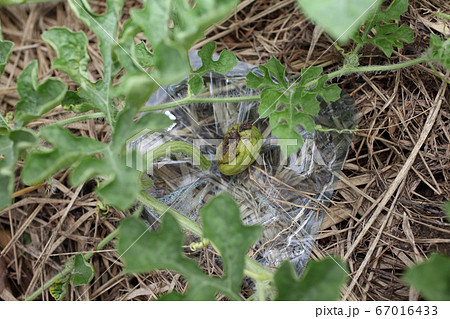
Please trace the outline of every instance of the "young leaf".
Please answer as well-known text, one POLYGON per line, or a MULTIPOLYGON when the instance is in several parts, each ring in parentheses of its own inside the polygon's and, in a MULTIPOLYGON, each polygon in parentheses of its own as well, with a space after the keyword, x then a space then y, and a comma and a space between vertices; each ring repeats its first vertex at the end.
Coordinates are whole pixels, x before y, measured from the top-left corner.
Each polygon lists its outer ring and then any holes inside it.
POLYGON ((82 92, 83 92, 80 87, 78 91, 66 91, 65 95, 61 103, 62 107, 67 110, 70 110, 76 113, 83 113, 88 112, 88 111, 97 109, 95 105, 92 105, 90 101, 86 98, 82 97, 82 92))
POLYGON ((51 295, 55 300, 59 301, 63 299, 67 294, 67 288, 71 277, 70 275, 60 279, 56 280, 56 281, 51 287, 50 285, 49 291, 51 295))
POLYGON ((140 44, 135 45, 135 53, 136 59, 140 66, 144 68, 146 68, 154 66, 154 59, 153 55, 148 49, 144 42, 138 43, 140 44))
POLYGON ((203 87, 204 83, 202 76, 198 75, 194 75, 188 82, 188 86, 193 95, 196 95, 200 93, 203 87))
POLYGON ((194 76, 188 81, 189 89, 194 96, 201 92, 204 84, 202 76, 209 72, 214 72, 224 74, 232 69, 236 65, 238 61, 234 54, 224 49, 220 54, 218 60, 213 60, 213 55, 216 48, 216 42, 209 42, 197 53, 202 62, 202 66, 193 72, 194 76))
POLYGON ((373 20, 376 22, 379 21, 386 23, 388 23, 392 20, 400 20, 400 16, 408 10, 408 0, 393 0, 389 6, 384 10, 381 9, 375 12, 373 20))
POLYGON ((203 75, 209 72, 214 72, 224 74, 232 69, 238 62, 236 56, 232 53, 226 50, 222 50, 219 57, 215 62, 213 59, 213 55, 216 48, 216 42, 207 42, 203 47, 198 53, 198 55, 201 59, 202 63, 202 66, 194 72, 197 74, 203 75))
POLYGON ((133 20, 141 27, 152 46, 161 43, 167 43, 171 42, 176 43, 186 50, 189 50, 196 41, 204 37, 204 33, 208 27, 220 21, 233 11, 239 1, 235 0, 199 0, 195 1, 195 5, 190 4, 182 0, 167 1, 163 0, 144 0, 145 4, 142 10, 133 10, 131 13, 133 20), (169 26, 173 21, 174 27, 169 26))
POLYGON ((394 46, 402 48, 403 46, 402 42, 410 43, 413 42, 414 33, 412 29, 403 25, 399 26, 395 23, 389 23, 393 20, 399 20, 401 15, 408 10, 408 0, 395 0, 384 10, 379 9, 369 17, 365 26, 365 30, 371 30, 375 26, 376 33, 373 37, 369 39, 361 37, 358 32, 354 34, 353 39, 360 44, 371 43, 375 45, 381 49, 387 57, 390 57, 394 46))
POLYGON ((390 24, 378 25, 375 27, 376 31, 376 36, 366 41, 375 45, 382 50, 387 57, 391 56, 393 50, 393 46, 403 48, 402 41, 406 43, 412 43, 414 40, 414 33, 412 29, 403 25, 399 26, 395 23, 388 23, 390 24))
POLYGON ((181 296, 173 293, 165 296, 163 300, 214 300, 214 292, 220 292, 232 299, 239 299, 240 286, 243 278, 244 260, 247 251, 261 233, 261 228, 257 226, 244 226, 240 219, 239 207, 228 194, 220 194, 212 199, 200 212, 204 226, 204 234, 219 250, 223 258, 225 275, 221 278, 208 277, 198 268, 196 262, 186 257, 182 252, 182 246, 184 242, 184 236, 175 219, 169 213, 163 216, 160 229, 156 232, 151 232, 142 220, 133 217, 127 218, 120 224, 117 249, 125 264, 126 271, 130 273, 140 273, 147 272, 157 269, 169 269, 179 272, 189 283, 189 287, 185 294, 181 296))
POLYGON ((339 258, 327 258, 317 261, 311 260, 308 264, 302 276, 298 279, 295 274, 294 269, 291 263, 286 261, 280 266, 274 276, 275 283, 278 293, 277 300, 296 301, 331 301, 338 300, 340 294, 340 290, 343 284, 347 281, 348 271, 346 264, 339 258))
MULTIPOLYGON (((4 68, 7 63, 10 56, 11 55, 14 44, 13 42, 9 41, 2 41, 1 37, 0 39, 0 76, 3 72, 4 68)), ((1 29, 0 31, 1 33, 1 29)))
POLYGON ((442 41, 439 36, 435 35, 436 34, 431 34, 430 37, 430 48, 428 52, 429 55, 431 56, 432 60, 441 64, 449 70, 450 70, 450 39, 445 40, 447 41, 442 41))
POLYGON ((87 156, 99 153, 107 148, 107 144, 102 143, 86 137, 79 137, 75 136, 66 129, 55 124, 41 128, 39 133, 40 137, 44 138, 54 146, 53 150, 45 151, 35 151, 29 154, 25 161, 22 173, 24 183, 29 185, 41 182, 59 170, 67 167, 87 156))
POLYGON ((77 254, 74 259, 74 267, 72 275, 73 280, 72 283, 74 287, 87 284, 93 279, 94 275, 94 271, 93 266, 84 259, 83 255, 79 254, 77 254))
POLYGON ((51 45, 58 55, 59 56, 52 61, 52 67, 65 73, 73 80, 79 84, 89 81, 87 70, 89 61, 89 57, 87 52, 88 40, 84 32, 81 31, 73 32, 64 27, 54 27, 44 32, 41 36, 42 39, 51 45))
POLYGON ((381 0, 324 0, 320 1, 312 0, 297 0, 302 12, 306 14, 309 18, 322 28, 331 36, 335 39, 340 41, 345 42, 357 31, 365 20, 373 11, 377 9, 381 0))
POLYGON ((450 300, 450 257, 435 253, 431 255, 428 260, 413 266, 406 271, 402 279, 409 285, 410 285, 419 291, 426 300, 437 300, 446 301, 450 300))
POLYGON ((234 9, 237 4, 238 0, 197 0, 194 5, 181 0, 168 1, 164 0, 146 0, 144 6, 141 10, 132 10, 131 15, 134 23, 140 26, 153 49, 154 53, 156 70, 159 78, 163 84, 172 83, 181 79, 187 75, 190 71, 188 56, 187 52, 196 41, 204 37, 204 33, 207 28, 223 19, 234 9), (174 26, 170 26, 173 22, 174 26))
POLYGON ((0 158, 0 185, 3 185, 0 188, 0 210, 10 205, 12 201, 11 196, 14 190, 15 180, 15 167, 21 151, 31 147, 38 142, 34 132, 23 129, 19 130, 13 130, 4 135, 0 135, 0 154, 2 155, 0 158))
POLYGON ((31 121, 42 116, 44 114, 52 109, 60 103, 64 96, 67 86, 64 82, 59 79, 48 79, 39 85, 38 80, 38 66, 37 59, 28 64, 19 76, 17 82, 17 90, 21 100, 17 103, 15 111, 15 127, 22 127, 31 121))

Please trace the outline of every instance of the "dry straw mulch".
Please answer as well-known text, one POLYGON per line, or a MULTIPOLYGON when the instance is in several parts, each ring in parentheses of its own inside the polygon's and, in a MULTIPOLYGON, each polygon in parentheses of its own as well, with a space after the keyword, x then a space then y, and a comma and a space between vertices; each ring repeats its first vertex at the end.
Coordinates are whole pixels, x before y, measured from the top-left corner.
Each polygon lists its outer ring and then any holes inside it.
MULTIPOLYGON (((325 219, 312 258, 318 258, 330 254, 340 255, 350 264, 351 278, 342 293, 344 300, 418 300, 418 294, 404 285, 399 277, 405 269, 435 250, 450 255, 450 226, 441 209, 442 200, 450 197, 450 126, 449 89, 425 64, 406 69, 390 72, 351 75, 340 78, 337 83, 351 94, 356 102, 360 113, 359 130, 355 136, 328 214, 325 219)), ((0 299, 15 300, 29 294, 62 269, 67 258, 90 249, 115 228, 128 213, 112 210, 106 215, 96 213, 96 199, 92 191, 94 183, 73 190, 67 183, 68 171, 62 171, 48 184, 30 188, 17 182, 15 204, 0 212, 0 248, 2 256, 8 271, 5 289, 0 299)), ((290 73, 298 75, 301 68, 312 65, 321 66, 329 73, 342 65, 342 57, 332 46, 332 39, 322 33, 299 12, 293 0, 244 0, 227 20, 208 31, 207 36, 197 47, 211 40, 217 41, 219 49, 225 48, 235 53, 240 60, 256 64, 263 63, 274 55, 287 67, 290 73)), ((56 53, 39 37, 42 32, 53 26, 66 26, 74 30, 85 30, 90 41, 89 53, 92 59, 89 72, 94 81, 102 73, 101 62, 94 35, 76 18, 65 1, 32 5, 11 6, 0 8, 0 17, 4 38, 15 42, 14 51, 1 79, 0 92, 0 112, 12 111, 18 100, 16 80, 23 68, 34 59, 39 60, 39 81, 51 76, 61 77, 74 87, 65 75, 51 69, 51 62, 56 53)), ((187 283, 177 274, 165 271, 144 275, 125 276, 120 262, 111 245, 92 258, 96 279, 92 286, 70 289, 67 300, 147 300, 174 289, 183 292, 187 283)), ((411 1, 409 10, 400 21, 415 30, 415 42, 395 51, 389 60, 377 48, 368 46, 363 52, 362 65, 389 64, 415 58, 426 50, 430 33, 443 33, 443 24, 432 15, 439 7, 443 13, 450 13, 450 3, 444 0, 411 1)), ((68 125, 74 133, 106 141, 110 133, 100 119, 68 125)), ((203 268, 210 274, 221 274, 212 252, 206 250, 195 254, 203 268)), ((31 124, 32 129, 72 115, 59 106, 42 119, 31 124)), ((123 18, 129 17, 129 9, 141 7, 141 1, 127 1, 123 18)), ((104 1, 89 1, 98 12, 104 10, 104 1)), ((42 294, 42 300, 52 300, 47 291, 42 294)), ((442 76, 447 72, 437 67, 442 76)), ((243 288, 243 296, 249 293, 243 288)))

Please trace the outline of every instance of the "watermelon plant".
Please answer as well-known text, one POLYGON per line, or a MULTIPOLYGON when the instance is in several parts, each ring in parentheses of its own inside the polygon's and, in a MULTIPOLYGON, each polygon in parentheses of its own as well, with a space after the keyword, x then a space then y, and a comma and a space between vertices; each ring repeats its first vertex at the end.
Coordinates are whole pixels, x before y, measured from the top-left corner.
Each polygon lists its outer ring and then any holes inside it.
MULTIPOLYGON (((142 8, 131 10, 130 17, 119 31, 119 23, 124 0, 107 0, 107 11, 101 14, 94 13, 86 0, 69 0, 70 7, 78 18, 96 34, 103 62, 103 77, 92 82, 86 73, 89 63, 88 40, 84 32, 56 26, 43 33, 41 38, 57 52, 57 58, 52 61, 52 67, 67 74, 78 86, 73 92, 62 79, 50 78, 40 83, 37 77, 39 65, 34 60, 24 68, 17 81, 17 91, 20 97, 13 114, 0 114, 0 210, 9 206, 15 186, 15 167, 19 158, 24 160, 21 176, 24 184, 33 185, 44 182, 61 169, 72 169, 69 178, 71 186, 76 187, 92 179, 100 181, 95 191, 100 203, 122 210, 132 209, 138 201, 163 216, 160 230, 151 233, 139 216, 140 209, 122 222, 118 230, 107 236, 95 249, 100 249, 117 236, 117 251, 124 263, 126 273, 140 273, 160 269, 179 271, 189 283, 189 288, 184 295, 173 293, 160 297, 165 300, 211 300, 219 293, 238 301, 243 277, 248 276, 256 280, 258 292, 252 299, 297 300, 334 300, 339 298, 339 290, 347 277, 345 264, 337 258, 310 262, 301 278, 297 278, 291 263, 285 262, 274 273, 246 256, 248 250, 261 234, 261 227, 242 225, 239 208, 231 196, 223 192, 200 209, 201 226, 144 192, 144 184, 151 182, 137 170, 126 165, 127 140, 142 130, 161 131, 173 123, 162 111, 194 103, 259 101, 259 118, 269 118, 272 134, 277 137, 286 157, 297 152, 304 140, 294 128, 301 126, 308 131, 334 129, 315 126, 314 117, 318 114, 320 101, 335 101, 340 97, 341 89, 330 81, 345 74, 393 70, 421 63, 439 63, 450 69, 450 41, 431 34, 429 50, 416 59, 392 65, 359 66, 359 50, 366 44, 376 45, 389 57, 394 48, 413 41, 413 30, 397 22, 408 7, 408 0, 395 0, 385 9, 381 9, 381 1, 342 0, 338 1, 298 1, 301 9, 335 38, 341 41, 352 39, 357 44, 349 53, 337 46, 344 57, 344 65, 338 70, 324 75, 322 67, 311 67, 301 70, 300 80, 287 81, 285 68, 275 57, 259 67, 260 73, 248 73, 246 84, 249 89, 262 89, 260 94, 252 96, 220 98, 203 98, 198 96, 204 86, 202 76, 210 72, 225 73, 236 65, 237 60, 233 53, 223 50, 217 60, 212 58, 217 45, 213 42, 207 43, 198 53, 203 65, 195 70, 190 65, 188 53, 192 46, 203 37, 207 28, 227 17, 237 6, 239 0, 145 0, 142 8), (225 275, 221 278, 207 276, 182 252, 183 234, 181 227, 203 238, 198 247, 210 244, 222 256, 225 275), (63 126, 80 120, 103 118, 112 130, 112 137, 106 142, 75 135, 63 126), (186 78, 189 86, 188 97, 170 103, 148 106, 143 105, 159 87, 173 84, 186 78), (26 126, 58 105, 74 112, 74 117, 43 127, 36 131, 26 126), (143 33, 147 41, 135 44, 137 33, 143 33), (332 6, 349 14, 337 15, 327 6, 332 6), (296 145, 283 145, 286 139, 297 141, 296 145), (332 16, 325 16, 324 12, 333 12, 332 16)), ((55 299, 64 299, 70 282, 75 286, 87 284, 93 279, 93 270, 88 261, 93 253, 87 253, 68 261, 63 270, 26 299, 36 299, 44 289, 49 289, 55 299)), ((13 49, 12 42, 0 40, 0 72, 4 68, 13 49)), ((175 142, 172 151, 182 152, 189 156, 200 152, 181 142, 175 142)), ((5 0, 0 5, 37 2, 5 0)), ((203 159, 201 169, 208 169, 210 163, 203 159)), ((166 144, 160 151, 165 154, 166 144)))

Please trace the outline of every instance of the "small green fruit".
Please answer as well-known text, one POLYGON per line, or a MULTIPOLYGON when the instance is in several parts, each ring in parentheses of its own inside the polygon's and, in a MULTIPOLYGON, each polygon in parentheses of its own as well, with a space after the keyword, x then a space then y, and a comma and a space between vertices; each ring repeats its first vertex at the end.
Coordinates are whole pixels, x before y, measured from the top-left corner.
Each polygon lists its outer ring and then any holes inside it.
POLYGON ((254 126, 250 123, 247 122, 234 125, 228 130, 223 141, 219 146, 216 152, 216 159, 218 167, 221 173, 225 175, 235 175, 241 173, 253 163, 259 155, 262 146, 263 140, 261 132, 254 126))

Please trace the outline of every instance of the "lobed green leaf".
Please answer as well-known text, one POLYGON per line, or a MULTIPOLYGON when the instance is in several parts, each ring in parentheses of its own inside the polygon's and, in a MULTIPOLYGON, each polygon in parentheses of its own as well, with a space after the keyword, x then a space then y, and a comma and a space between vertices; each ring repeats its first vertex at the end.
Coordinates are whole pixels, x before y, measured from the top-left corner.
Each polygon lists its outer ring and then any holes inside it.
POLYGON ((136 121, 133 121, 136 111, 131 108, 127 108, 120 112, 117 118, 117 122, 114 131, 111 145, 110 147, 112 151, 118 154, 121 153, 124 144, 130 140, 135 134, 140 133, 145 130, 158 131, 165 129, 172 124, 172 120, 169 119, 168 116, 162 113, 157 113, 153 112, 145 114, 136 121))
POLYGON ((102 143, 86 137, 79 137, 75 136, 67 130, 55 124, 41 128, 39 135, 52 144, 54 148, 47 151, 35 151, 29 154, 25 161, 22 172, 22 176, 24 183, 29 185, 36 184, 43 181, 61 169, 69 167, 86 156, 96 154, 106 149, 107 144, 102 143))
POLYGON ((88 97, 84 97, 83 94, 84 90, 80 88, 76 91, 66 91, 63 99, 61 103, 62 107, 67 110, 70 110, 76 113, 83 113, 87 112, 91 110, 98 110, 97 106, 92 104, 88 97))
POLYGON ((143 221, 134 217, 126 218, 119 227, 119 239, 117 245, 117 249, 125 264, 125 268, 128 273, 143 273, 158 269, 169 269, 179 272, 189 283, 188 289, 184 295, 173 293, 163 296, 161 300, 214 300, 214 292, 220 292, 232 299, 239 299, 239 291, 243 276, 245 255, 252 244, 261 235, 261 228, 257 226, 245 226, 241 223, 239 208, 230 195, 223 193, 210 200, 210 202, 199 210, 204 226, 204 236, 214 243, 223 258, 225 275, 221 278, 208 277, 197 266, 196 262, 188 258, 183 254, 182 247, 184 240, 183 233, 175 219, 169 214, 165 214, 162 218, 161 228, 156 232, 151 232, 143 221))
POLYGON ((261 93, 261 101, 258 110, 260 118, 264 118, 272 114, 280 105, 284 105, 288 104, 286 98, 284 94, 278 90, 273 88, 264 88, 261 93))
POLYGON ((8 134, 0 135, 0 185, 3 185, 0 188, 0 210, 5 208, 10 205, 12 201, 11 197, 14 191, 15 179, 15 167, 20 155, 21 151, 28 149, 37 143, 37 138, 33 132, 25 129, 16 129, 8 132, 8 134))
POLYGON ((423 296, 426 300, 437 300, 446 301, 450 300, 450 257, 435 253, 430 256, 428 260, 415 265, 408 269, 406 271, 403 277, 402 276, 403 281, 417 289, 423 296))
POLYGON ((201 59, 202 63, 202 66, 194 72, 197 74, 203 75, 210 72, 214 72, 224 74, 232 69, 238 62, 236 56, 232 53, 226 50, 222 50, 217 60, 213 60, 213 55, 216 48, 216 42, 209 42, 204 45, 202 49, 198 51, 198 55, 201 59))
POLYGON ((359 32, 354 32, 352 39, 361 45, 367 43, 371 43, 380 48, 387 57, 391 56, 394 46, 402 48, 404 44, 401 42, 409 43, 413 43, 414 34, 412 29, 404 25, 398 26, 397 22, 390 22, 400 19, 401 14, 407 11, 408 7, 408 0, 395 0, 384 10, 376 6, 380 9, 372 13, 365 24, 365 32, 364 36, 360 36, 359 32), (366 37, 375 26, 376 34, 370 38, 366 37))
POLYGON ((221 282, 228 288, 222 291, 225 294, 228 289, 239 295, 240 288, 243 278, 243 273, 246 254, 255 241, 262 235, 262 227, 258 225, 250 226, 244 226, 241 220, 239 207, 235 201, 229 194, 224 192, 216 196, 200 209, 199 213, 201 217, 204 231, 203 236, 211 241, 219 251, 223 261, 225 275, 221 278, 221 282))
MULTIPOLYGON (((124 262, 126 273, 144 273, 159 269, 169 269, 174 270, 182 274, 190 284, 186 295, 190 296, 191 300, 214 300, 214 293, 209 284, 210 281, 218 281, 214 278, 210 278, 201 271, 194 260, 188 258, 183 254, 182 247, 184 243, 184 235, 174 217, 169 214, 165 214, 162 218, 162 222, 160 228, 157 232, 151 232, 143 221, 134 217, 130 217, 122 221, 119 228, 119 238, 117 244, 117 250, 124 262)), ((184 299, 182 296, 170 295, 166 298, 171 298, 184 299)))
POLYGON ((348 269, 345 263, 339 257, 330 257, 317 261, 311 260, 308 264, 304 272, 300 278, 297 278, 293 267, 291 263, 286 261, 280 266, 274 276, 275 283, 278 293, 277 300, 294 301, 331 301, 338 300, 340 295, 340 289, 347 280, 348 276, 348 269))
POLYGON ((380 21, 385 23, 389 23, 392 20, 400 20, 400 16, 408 10, 408 0, 393 0, 389 6, 384 10, 381 9, 375 12, 374 15, 373 20, 376 21, 380 21))
POLYGON ((118 97, 122 97, 126 102, 127 107, 131 107, 137 112, 140 107, 148 100, 152 93, 156 91, 159 87, 153 76, 143 72, 137 72, 133 73, 129 72, 124 75, 121 79, 120 85, 114 87, 114 96, 118 97))
POLYGON ((15 127, 22 127, 31 121, 38 118, 58 105, 62 100, 67 89, 67 85, 59 79, 48 79, 39 85, 38 80, 38 66, 37 59, 28 64, 19 76, 17 82, 17 89, 20 99, 15 108, 15 127))
POLYGON ((311 116, 315 116, 319 113, 320 107, 320 103, 317 97, 320 96, 326 101, 336 101, 340 96, 341 89, 335 84, 324 86, 328 76, 317 77, 322 73, 322 67, 312 67, 302 70, 302 75, 299 81, 288 86, 285 76, 285 69, 277 59, 271 57, 266 66, 260 66, 259 69, 264 73, 263 77, 258 76, 252 72, 247 75, 247 86, 254 89, 265 87, 261 93, 261 100, 258 111, 261 119, 270 116, 269 122, 272 128, 272 135, 278 136, 278 143, 282 148, 283 153, 286 157, 297 151, 299 147, 303 144, 303 138, 296 129, 297 126, 301 126, 310 132, 314 132, 315 125, 314 120, 311 116), (317 79, 316 85, 311 88, 309 83, 317 79))
POLYGON ((135 134, 145 130, 151 130, 155 131, 164 129, 172 123, 170 119, 165 115, 161 113, 150 113, 143 116, 135 122, 133 120, 137 110, 130 107, 121 111, 117 117, 116 125, 113 132, 112 141, 107 148, 100 150, 103 157, 102 159, 90 156, 85 157, 75 164, 70 176, 70 183, 75 186, 79 185, 94 177, 101 177, 103 180, 98 186, 95 191, 101 200, 108 204, 123 210, 127 209, 133 205, 140 189, 140 173, 136 170, 127 166, 126 159, 126 154, 124 154, 124 146, 135 134))
POLYGON ((412 29, 403 25, 399 26, 395 23, 388 23, 390 24, 379 25, 375 26, 376 32, 376 36, 366 41, 375 45, 382 50, 387 57, 391 56, 393 50, 393 46, 403 48, 403 42, 408 43, 412 43, 414 40, 414 33, 412 29))
POLYGON ((112 125, 114 125, 117 113, 117 109, 113 101, 112 88, 112 80, 117 71, 117 56, 112 53, 117 44, 116 35, 121 12, 125 0, 107 0, 107 11, 103 14, 97 14, 92 11, 89 4, 86 0, 68 0, 70 6, 79 19, 91 29, 96 35, 100 42, 99 46, 103 61, 103 80, 97 82, 94 88, 92 85, 83 87, 84 93, 88 100, 105 114, 106 120, 112 125))
POLYGON ((41 34, 42 39, 51 45, 58 55, 59 56, 52 61, 52 67, 65 73, 78 84, 82 84, 89 81, 87 70, 89 61, 89 57, 87 52, 88 40, 84 32, 80 31, 74 32, 64 27, 54 27, 41 34))
POLYGON ((217 60, 213 60, 213 55, 216 48, 216 42, 209 42, 204 45, 202 49, 198 51, 198 55, 202 62, 202 66, 196 70, 193 71, 193 75, 188 82, 189 89, 194 96, 201 92, 204 84, 202 76, 210 72, 214 72, 224 74, 232 69, 238 62, 236 56, 232 53, 224 49, 220 54, 217 60))
MULTIPOLYGON (((197 0, 194 5, 182 0, 174 0, 170 1, 162 0, 146 0, 142 9, 131 11, 133 22, 141 28, 153 49, 155 66, 160 84, 167 84, 175 82, 182 79, 190 72, 190 68, 188 56, 188 51, 196 41, 204 37, 205 30, 213 24, 218 22, 229 14, 234 9, 237 4, 238 0, 197 0)), ((225 58, 229 59, 229 55, 225 58)))
POLYGON ((134 169, 127 166, 124 158, 119 158, 108 149, 103 154, 103 160, 93 157, 85 157, 75 165, 69 177, 71 185, 77 186, 85 182, 94 177, 99 177, 103 179, 95 190, 98 197, 105 203, 121 210, 125 210, 130 208, 135 203, 137 195, 140 190, 140 173, 134 169))
POLYGON ((276 112, 271 115, 270 119, 270 123, 272 127, 272 135, 278 137, 277 143, 281 148, 284 155, 288 156, 293 153, 297 152, 300 146, 303 145, 303 139, 301 135, 295 130, 295 126, 298 125, 307 124, 306 119, 308 118, 313 121, 309 116, 305 115, 306 117, 300 115, 301 113, 297 113, 301 116, 290 115, 289 111, 287 107, 284 111, 276 112), (284 119, 286 122, 280 124, 284 119), (294 119, 297 118, 297 121, 294 119))
POLYGON ((261 65, 258 67, 263 73, 263 77, 257 76, 255 73, 251 72, 248 73, 246 79, 247 79, 246 83, 248 87, 252 89, 256 89, 264 87, 269 87, 282 90, 286 90, 288 87, 285 77, 285 72, 286 68, 275 58, 273 57, 267 62, 266 66, 261 65))
POLYGON ((292 101, 293 105, 299 105, 306 114, 315 116, 319 113, 320 107, 320 103, 316 96, 320 96, 327 102, 339 99, 341 90, 335 83, 328 86, 324 86, 328 76, 325 75, 319 78, 315 87, 311 88, 306 87, 309 81, 319 76, 322 72, 322 67, 311 67, 302 71, 302 76, 294 92, 292 101))

